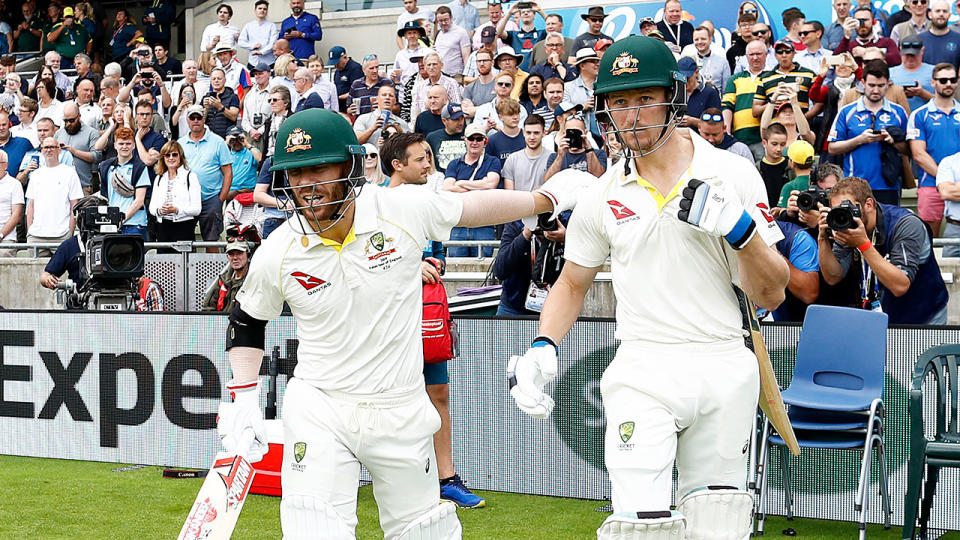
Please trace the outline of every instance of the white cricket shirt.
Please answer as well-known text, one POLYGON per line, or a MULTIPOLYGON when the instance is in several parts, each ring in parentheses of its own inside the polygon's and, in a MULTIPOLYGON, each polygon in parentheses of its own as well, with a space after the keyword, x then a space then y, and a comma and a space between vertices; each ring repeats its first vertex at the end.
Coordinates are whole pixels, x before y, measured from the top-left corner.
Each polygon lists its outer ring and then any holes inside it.
POLYGON ((568 225, 564 257, 583 267, 599 267, 610 255, 613 287, 617 300, 617 339, 664 343, 714 342, 742 337, 742 320, 732 284, 740 282, 735 252, 723 238, 710 235, 676 218, 680 199, 678 192, 689 179, 695 178, 734 193, 754 218, 760 237, 770 246, 784 237, 767 212, 765 187, 756 167, 744 158, 714 147, 696 134, 691 133, 694 149, 692 164, 665 198, 638 175, 632 165, 630 175, 624 175, 624 160, 618 162, 579 200, 568 225))
POLYGON ((372 394, 414 384, 422 378, 422 294, 421 257, 427 239, 445 240, 462 215, 462 201, 454 194, 430 192, 419 186, 407 185, 389 189, 366 184, 357 200, 353 228, 342 245, 313 235, 307 236, 297 233, 286 223, 267 238, 252 259, 251 268, 237 298, 246 314, 265 321, 278 317, 286 300, 297 322, 298 362, 294 375, 321 389, 355 393, 372 394))

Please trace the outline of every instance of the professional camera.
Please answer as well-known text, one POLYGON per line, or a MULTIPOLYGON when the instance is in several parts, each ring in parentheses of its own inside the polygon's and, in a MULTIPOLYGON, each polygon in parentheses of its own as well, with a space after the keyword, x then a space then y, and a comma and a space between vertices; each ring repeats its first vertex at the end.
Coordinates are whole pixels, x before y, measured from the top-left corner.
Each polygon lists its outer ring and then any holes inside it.
POLYGON ((89 204, 82 206, 79 202, 75 211, 80 237, 80 273, 84 284, 74 289, 64 288, 66 299, 64 303, 68 308, 118 311, 133 310, 139 297, 138 282, 144 273, 144 242, 140 235, 118 233, 123 216, 119 208, 89 204))
POLYGON ((798 194, 797 199, 797 205, 800 210, 805 211, 818 210, 818 204, 822 204, 824 206, 829 206, 829 201, 827 195, 827 191, 823 190, 815 185, 811 185, 807 190, 798 194))
POLYGON ((857 228, 857 224, 854 218, 861 218, 861 212, 858 206, 857 206, 849 200, 844 199, 839 206, 831 208, 827 216, 826 221, 829 228, 834 231, 843 231, 857 228))
POLYGON ((559 229, 558 221, 555 219, 551 219, 552 213, 546 212, 547 213, 542 213, 537 216, 537 224, 538 226, 537 231, 541 233, 555 231, 559 229))

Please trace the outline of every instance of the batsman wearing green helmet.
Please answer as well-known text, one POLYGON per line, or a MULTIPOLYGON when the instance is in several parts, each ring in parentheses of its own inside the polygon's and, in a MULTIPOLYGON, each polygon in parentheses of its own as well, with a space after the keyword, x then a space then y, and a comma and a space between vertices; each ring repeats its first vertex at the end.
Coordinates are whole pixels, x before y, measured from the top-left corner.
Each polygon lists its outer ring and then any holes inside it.
POLYGON ((601 266, 610 258, 620 348, 601 378, 600 388, 606 416, 605 463, 611 479, 614 514, 598 528, 599 540, 661 539, 738 540, 750 537, 753 499, 745 490, 748 445, 759 392, 758 362, 745 346, 736 286, 744 290, 759 305, 773 310, 782 300, 789 275, 787 263, 771 246, 783 237, 767 213, 765 187, 752 162, 714 147, 691 130, 679 126, 686 108, 685 81, 670 50, 659 40, 635 35, 614 43, 603 55, 595 85, 598 123, 622 142, 625 157, 580 195, 567 227, 564 271, 548 294, 540 319, 540 335, 524 355, 511 358, 508 375, 515 381, 511 392, 520 409, 535 417, 549 416, 554 402, 542 389, 557 373, 557 345, 570 329, 601 266), (677 511, 671 511, 673 465, 678 469, 677 511))
POLYGON ((446 240, 454 226, 478 227, 571 207, 574 182, 545 184, 543 194, 493 190, 463 194, 437 193, 416 184, 425 183, 429 163, 420 141, 392 153, 391 167, 421 181, 389 189, 364 184, 363 149, 346 119, 326 109, 310 109, 290 116, 280 127, 271 170, 278 172, 274 187, 289 217, 257 250, 231 316, 226 343, 234 378, 226 384, 235 400, 221 406, 218 427, 224 447, 256 461, 265 449, 264 425, 259 403, 259 378, 267 321, 279 316, 285 302, 297 321, 298 363, 285 391, 282 410, 284 430, 281 518, 284 539, 355 539, 357 492, 361 463, 370 473, 386 540, 456 540, 462 537, 454 503, 442 503, 432 437, 442 423, 426 392, 423 379, 421 253, 429 240, 446 240), (252 438, 252 448, 241 447, 252 438))

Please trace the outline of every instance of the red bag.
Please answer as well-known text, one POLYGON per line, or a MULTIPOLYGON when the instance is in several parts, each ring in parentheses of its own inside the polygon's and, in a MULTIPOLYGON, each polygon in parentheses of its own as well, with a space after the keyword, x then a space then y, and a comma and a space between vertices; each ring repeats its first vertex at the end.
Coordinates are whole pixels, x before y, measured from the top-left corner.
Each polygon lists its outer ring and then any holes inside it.
POLYGON ((422 331, 424 363, 440 363, 456 357, 457 337, 456 326, 450 314, 446 293, 441 280, 434 284, 423 283, 423 306, 422 331))

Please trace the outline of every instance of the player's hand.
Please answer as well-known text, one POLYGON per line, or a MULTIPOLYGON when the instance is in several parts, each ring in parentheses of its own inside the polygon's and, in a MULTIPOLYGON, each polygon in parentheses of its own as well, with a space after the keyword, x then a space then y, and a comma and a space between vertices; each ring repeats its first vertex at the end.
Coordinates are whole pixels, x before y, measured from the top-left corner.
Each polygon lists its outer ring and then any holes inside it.
POLYGON ((561 212, 573 209, 585 189, 590 186, 596 184, 597 178, 586 172, 573 169, 566 169, 554 175, 535 191, 547 197, 553 204, 553 211, 551 219, 556 219, 561 212))
POLYGON ((520 409, 527 414, 535 418, 543 419, 549 416, 554 406, 554 401, 550 396, 543 392, 544 385, 552 381, 558 373, 557 346, 551 339, 545 336, 538 336, 524 355, 520 356, 513 355, 509 362, 507 372, 511 395, 520 409))
POLYGON ((865 230, 865 227, 861 218, 854 217, 854 220, 857 224, 857 228, 840 231, 833 231, 834 239, 844 245, 850 247, 854 247, 861 246, 870 240, 865 230))
POLYGON ((227 388, 235 400, 231 403, 221 403, 219 407, 217 428, 224 449, 229 452, 234 452, 244 457, 251 462, 260 461, 267 451, 266 425, 259 404, 259 380, 245 384, 239 384, 232 380, 227 383, 227 388), (238 448, 242 441, 250 440, 249 430, 253 432, 253 441, 249 448, 238 448))
POLYGON ((712 235, 724 237, 733 248, 738 250, 744 247, 756 233, 756 225, 753 219, 738 200, 726 193, 720 188, 692 178, 683 189, 680 204, 680 209, 677 214, 678 218, 712 235))

